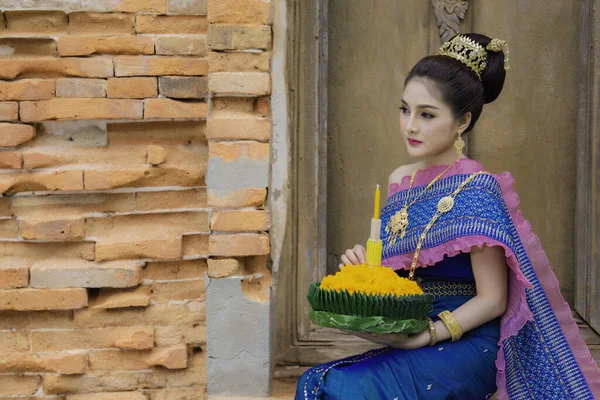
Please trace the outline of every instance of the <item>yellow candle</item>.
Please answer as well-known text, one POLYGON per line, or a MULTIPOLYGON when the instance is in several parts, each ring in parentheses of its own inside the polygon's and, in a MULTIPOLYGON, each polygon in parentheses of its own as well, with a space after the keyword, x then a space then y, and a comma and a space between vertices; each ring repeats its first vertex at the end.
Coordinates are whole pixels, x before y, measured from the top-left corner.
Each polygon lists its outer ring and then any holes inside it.
POLYGON ((377 187, 375 193, 374 211, 374 215, 373 219, 380 219, 380 185, 377 185, 377 187))

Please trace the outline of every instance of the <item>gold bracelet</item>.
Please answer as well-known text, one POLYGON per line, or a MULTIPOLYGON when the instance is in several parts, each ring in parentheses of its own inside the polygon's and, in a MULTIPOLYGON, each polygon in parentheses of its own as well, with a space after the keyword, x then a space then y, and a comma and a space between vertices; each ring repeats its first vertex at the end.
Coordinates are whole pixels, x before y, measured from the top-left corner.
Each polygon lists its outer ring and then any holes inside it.
POLYGON ((463 333, 462 329, 460 325, 456 319, 450 311, 446 310, 438 314, 438 316, 442 321, 448 329, 451 335, 452 339, 451 341, 454 342, 460 339, 463 333))
POLYGON ((427 317, 429 327, 430 335, 430 341, 429 346, 435 346, 435 345, 437 342, 437 335, 435 326, 433 321, 431 318, 427 317))

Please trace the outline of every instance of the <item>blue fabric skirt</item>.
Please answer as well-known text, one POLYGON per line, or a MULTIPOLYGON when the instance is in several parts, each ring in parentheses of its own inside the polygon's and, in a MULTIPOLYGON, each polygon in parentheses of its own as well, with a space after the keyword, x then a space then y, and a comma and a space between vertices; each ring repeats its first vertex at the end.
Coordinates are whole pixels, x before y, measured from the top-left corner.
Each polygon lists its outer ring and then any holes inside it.
MULTIPOLYGON (((500 319, 498 318, 468 332, 457 342, 444 341, 432 347, 425 347, 414 350, 403 350, 386 347, 348 358, 327 363, 311 368, 303 374, 298 383, 295 399, 300 400, 316 399, 339 400, 396 400, 439 399, 482 400, 491 397, 496 391, 496 368, 495 364, 500 336, 500 319)), ((443 310, 454 310, 473 297, 466 296, 454 296, 435 299, 430 317, 437 319, 436 315, 443 310)))

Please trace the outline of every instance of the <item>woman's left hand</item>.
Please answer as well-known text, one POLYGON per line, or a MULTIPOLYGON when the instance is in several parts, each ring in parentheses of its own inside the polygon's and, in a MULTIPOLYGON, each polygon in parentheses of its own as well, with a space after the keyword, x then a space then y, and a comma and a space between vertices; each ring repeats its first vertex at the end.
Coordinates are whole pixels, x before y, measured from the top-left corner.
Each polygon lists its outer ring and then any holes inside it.
POLYGON ((413 335, 398 333, 383 334, 362 332, 348 332, 358 337, 359 337, 381 345, 407 350, 417 349, 428 345, 430 341, 429 331, 427 330, 421 333, 413 335))

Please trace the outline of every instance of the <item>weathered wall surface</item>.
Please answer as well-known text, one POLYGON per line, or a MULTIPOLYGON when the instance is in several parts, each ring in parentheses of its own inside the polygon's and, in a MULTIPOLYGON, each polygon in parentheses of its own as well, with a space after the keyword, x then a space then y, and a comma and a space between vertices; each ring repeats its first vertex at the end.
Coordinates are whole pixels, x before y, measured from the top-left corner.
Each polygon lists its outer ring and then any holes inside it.
POLYGON ((229 326, 218 311, 207 314, 207 303, 258 308, 255 331, 246 336, 242 346, 255 347, 252 361, 263 365, 255 392, 262 393, 268 388, 268 348, 255 335, 268 330, 269 248, 270 216, 266 206, 270 141, 270 96, 271 1, 261 0, 0 0, 0 267, 0 397, 134 400, 203 399, 207 391, 207 352, 223 370, 212 391, 223 392, 223 381, 236 373, 236 357, 247 360, 246 353, 228 354, 218 340, 229 326), (224 287, 222 291, 210 290, 213 277, 224 287), (112 393, 99 398, 91 393, 112 393))

